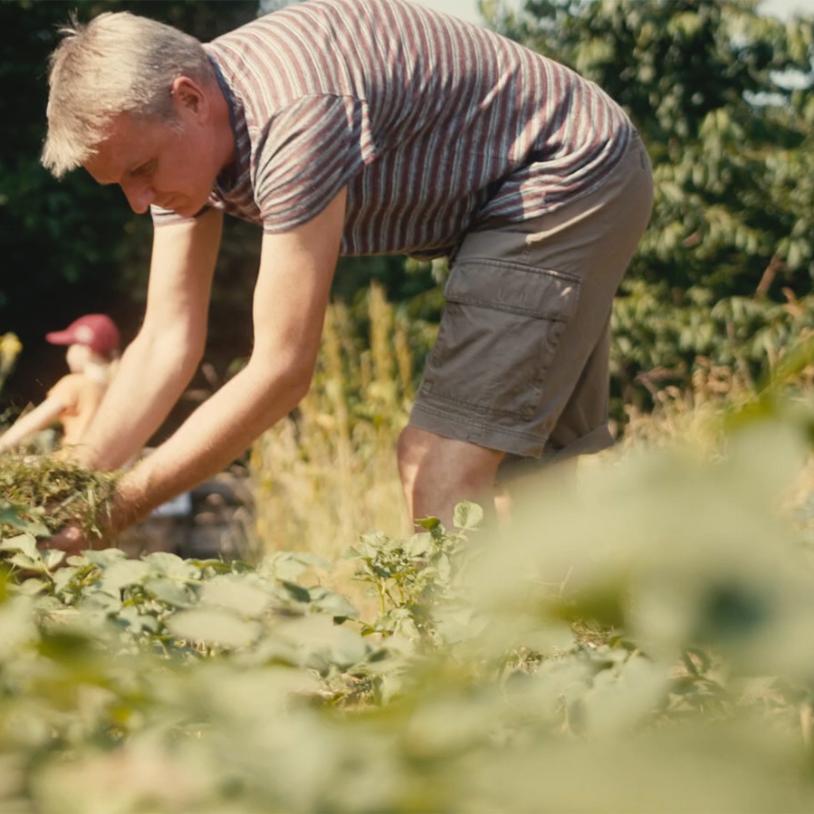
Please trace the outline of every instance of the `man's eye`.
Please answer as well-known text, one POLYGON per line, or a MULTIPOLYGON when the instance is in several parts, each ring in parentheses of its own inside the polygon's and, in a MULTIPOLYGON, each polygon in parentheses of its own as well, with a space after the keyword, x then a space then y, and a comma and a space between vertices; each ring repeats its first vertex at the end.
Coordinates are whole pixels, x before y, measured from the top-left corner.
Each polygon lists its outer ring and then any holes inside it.
POLYGON ((154 168, 155 161, 150 161, 136 168, 132 173, 133 175, 142 176, 150 174, 154 168))

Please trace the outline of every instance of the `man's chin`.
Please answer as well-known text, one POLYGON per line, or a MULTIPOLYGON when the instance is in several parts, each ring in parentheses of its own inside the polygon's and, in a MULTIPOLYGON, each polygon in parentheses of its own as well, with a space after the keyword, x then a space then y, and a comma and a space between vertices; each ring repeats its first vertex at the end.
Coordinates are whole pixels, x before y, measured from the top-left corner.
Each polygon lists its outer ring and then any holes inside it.
POLYGON ((185 201, 177 203, 171 208, 178 215, 187 218, 192 218, 199 214, 206 205, 206 201, 200 204, 185 201))

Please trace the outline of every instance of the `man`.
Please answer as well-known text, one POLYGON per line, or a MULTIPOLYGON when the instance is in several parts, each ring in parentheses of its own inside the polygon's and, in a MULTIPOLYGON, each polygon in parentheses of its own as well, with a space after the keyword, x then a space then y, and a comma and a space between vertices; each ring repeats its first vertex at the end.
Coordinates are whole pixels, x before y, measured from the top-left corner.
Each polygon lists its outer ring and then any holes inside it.
POLYGON ((101 184, 119 184, 135 212, 151 210, 155 229, 144 327, 122 357, 119 373, 83 443, 82 462, 109 469, 128 459, 158 427, 194 373, 204 348, 207 307, 224 211, 263 226, 262 254, 254 297, 254 348, 247 366, 197 410, 156 452, 122 478, 111 525, 118 529, 228 464, 268 427, 292 410, 308 390, 338 255, 389 253, 454 257, 441 328, 410 421, 398 441, 399 468, 411 516, 437 515, 448 522, 455 502, 488 497, 502 461, 551 455, 565 456, 607 447, 608 329, 611 300, 649 217, 652 189, 649 163, 635 131, 621 109, 591 82, 503 37, 403 0, 310 0, 259 19, 204 46, 173 28, 125 13, 102 14, 85 27, 71 27, 52 57, 44 165, 58 175, 81 164, 101 184))

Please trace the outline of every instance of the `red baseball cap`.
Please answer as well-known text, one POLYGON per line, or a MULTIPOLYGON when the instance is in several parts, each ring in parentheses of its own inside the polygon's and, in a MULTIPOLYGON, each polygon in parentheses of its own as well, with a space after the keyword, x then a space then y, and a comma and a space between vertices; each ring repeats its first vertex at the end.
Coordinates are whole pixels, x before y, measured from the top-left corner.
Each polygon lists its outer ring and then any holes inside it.
POLYGON ((120 338, 119 331, 111 318, 104 314, 87 314, 72 322, 65 330, 47 333, 45 338, 49 343, 64 346, 75 344, 86 345, 98 354, 109 357, 119 348, 120 338))

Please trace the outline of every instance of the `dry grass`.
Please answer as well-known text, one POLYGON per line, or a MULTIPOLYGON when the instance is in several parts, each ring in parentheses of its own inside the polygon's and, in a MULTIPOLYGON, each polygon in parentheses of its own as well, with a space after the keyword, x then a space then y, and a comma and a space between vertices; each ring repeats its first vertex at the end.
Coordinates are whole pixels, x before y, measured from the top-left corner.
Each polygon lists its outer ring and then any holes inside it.
MULTIPOLYGON (((663 445, 690 438, 702 446, 711 449, 718 445, 721 431, 720 418, 726 412, 745 403, 755 395, 754 383, 729 367, 714 364, 708 359, 699 356, 692 374, 690 388, 682 389, 675 386, 648 387, 656 407, 650 412, 644 412, 632 406, 626 406, 626 424, 619 440, 623 450, 638 445, 663 445)), ((647 386, 649 381, 646 375, 639 378, 647 386)))
MULTIPOLYGON (((362 533, 375 529, 394 536, 408 529, 395 461, 395 448, 399 432, 407 420, 417 374, 415 337, 408 333, 409 324, 386 299, 380 286, 372 286, 368 300, 369 335, 359 337, 348 309, 340 304, 331 306, 327 315, 319 366, 314 385, 295 417, 284 421, 257 441, 251 456, 258 538, 267 550, 305 550, 331 561, 339 560, 362 533)), ((657 407, 646 415, 630 407, 617 446, 607 453, 583 459, 580 466, 588 467, 633 448, 690 441, 705 454, 718 455, 725 435, 726 418, 755 398, 756 386, 749 375, 699 357, 695 364, 691 386, 685 390, 653 384, 651 392, 657 407)), ((814 366, 799 369, 793 379, 795 386, 810 394, 814 388, 814 366)), ((812 492, 814 465, 801 485, 797 502, 802 503, 812 492)), ((350 567, 337 570, 336 578, 344 583, 350 567)))
MULTIPOLYGON (((98 521, 105 513, 115 485, 116 474, 90 472, 68 461, 46 455, 28 455, 4 454, 0 457, 0 509, 4 504, 16 507, 29 519, 43 522, 53 532, 68 523, 75 523, 87 531, 98 532, 98 521)), ((12 529, 3 527, 0 521, 0 530, 10 534, 12 529)))
POLYGON ((327 314, 319 364, 313 386, 294 417, 288 418, 263 435, 253 448, 250 463, 255 494, 257 533, 268 549, 305 550, 333 561, 341 557, 362 533, 375 529, 394 535, 404 532, 407 524, 396 465, 395 448, 399 432, 406 422, 413 392, 415 362, 406 323, 386 299, 380 286, 372 285, 368 297, 369 338, 356 336, 348 308, 341 304, 331 305, 327 314))

